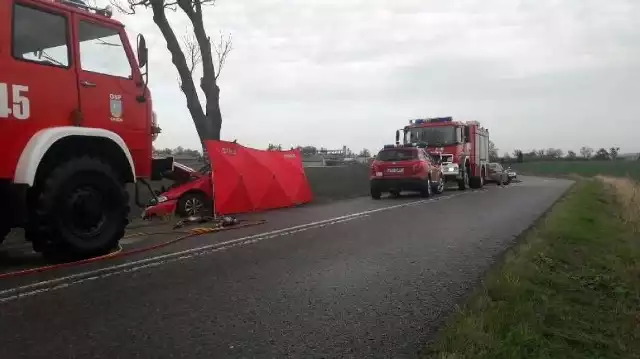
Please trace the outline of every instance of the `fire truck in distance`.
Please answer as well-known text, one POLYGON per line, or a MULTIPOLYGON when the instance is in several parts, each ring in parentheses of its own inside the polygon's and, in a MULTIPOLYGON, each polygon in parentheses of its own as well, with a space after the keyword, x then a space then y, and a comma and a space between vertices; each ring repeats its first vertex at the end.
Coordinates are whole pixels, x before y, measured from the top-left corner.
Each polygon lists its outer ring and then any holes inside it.
POLYGON ((14 228, 24 228, 26 238, 37 252, 87 257, 102 254, 117 247, 128 223, 130 204, 126 184, 135 184, 137 198, 139 182, 148 185, 145 179, 153 178, 172 167, 172 158, 155 161, 152 157, 152 143, 159 132, 153 111, 146 70, 148 53, 144 37, 139 35, 137 41, 137 59, 121 23, 111 19, 111 8, 98 9, 90 7, 80 0, 2 0, 0 4, 0 142, 2 149, 0 166, 0 242, 14 228))
POLYGON ((409 124, 401 130, 396 131, 396 144, 421 143, 426 143, 427 152, 441 159, 443 174, 447 183, 456 182, 460 191, 469 188, 482 188, 487 174, 487 165, 489 161, 489 131, 483 128, 475 121, 464 122, 454 121, 452 117, 435 118, 411 120, 409 124))

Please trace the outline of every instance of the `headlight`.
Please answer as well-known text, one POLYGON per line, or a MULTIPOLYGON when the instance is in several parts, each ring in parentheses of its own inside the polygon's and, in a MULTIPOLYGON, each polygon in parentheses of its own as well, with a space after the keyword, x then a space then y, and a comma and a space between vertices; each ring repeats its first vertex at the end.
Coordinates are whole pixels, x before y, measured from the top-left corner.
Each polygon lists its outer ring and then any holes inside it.
POLYGON ((169 199, 165 196, 158 196, 157 199, 158 203, 162 203, 167 201, 169 199))

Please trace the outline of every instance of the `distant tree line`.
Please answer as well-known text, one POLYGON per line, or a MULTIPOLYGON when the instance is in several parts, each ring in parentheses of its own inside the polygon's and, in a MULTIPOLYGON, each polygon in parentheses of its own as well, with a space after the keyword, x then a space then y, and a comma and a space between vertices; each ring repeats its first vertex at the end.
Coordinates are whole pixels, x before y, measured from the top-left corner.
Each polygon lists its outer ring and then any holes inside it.
POLYGON ((198 150, 193 149, 189 149, 179 146, 173 149, 168 148, 160 149, 154 149, 154 154, 164 156, 181 156, 198 157, 202 157, 202 152, 198 150))
MULTIPOLYGON (((491 140, 489 146, 489 153, 490 161, 495 162, 511 163, 516 162, 551 161, 557 160, 574 161, 603 160, 619 160, 619 147, 613 146, 608 149, 604 148, 595 149, 591 147, 585 146, 581 147, 578 152, 570 150, 565 153, 562 149, 557 148, 537 149, 526 151, 518 149, 514 150, 511 154, 506 152, 501 156, 499 156, 499 150, 491 140)), ((175 148, 154 149, 154 154, 158 156, 181 156, 197 158, 201 159, 205 157, 201 151, 179 146, 175 148)), ((304 146, 300 146, 290 147, 290 149, 299 149, 304 156, 311 156, 319 154, 326 154, 329 150, 323 147, 318 148, 310 145, 304 146)), ((279 144, 274 144, 270 143, 266 150, 277 151, 281 151, 284 147, 279 144)), ((363 149, 357 153, 358 157, 363 157, 368 158, 372 156, 371 152, 367 149, 363 149)), ((351 156, 357 155, 347 148, 345 155, 351 156)), ((636 160, 640 160, 640 154, 637 155, 636 160)))
MULTIPOLYGON (((320 154, 327 154, 330 150, 324 147, 318 147, 310 145, 303 146, 299 145, 291 148, 300 150, 303 156, 312 156, 320 154)), ((357 153, 357 157, 371 157, 371 152, 367 149, 363 149, 357 153)), ((281 150, 283 146, 279 145, 269 144, 268 150, 281 150)), ((352 150, 347 147, 344 155, 350 157, 356 155, 352 150)))
POLYGON ((512 154, 506 153, 499 159, 503 162, 520 162, 547 161, 562 160, 566 161, 611 160, 619 160, 619 147, 613 146, 608 149, 604 148, 595 149, 587 146, 582 146, 578 152, 570 150, 565 153, 562 149, 557 148, 537 149, 530 150, 526 152, 520 149, 514 150, 512 154))
MULTIPOLYGON (((202 152, 198 150, 185 148, 181 146, 172 149, 170 148, 158 149, 154 148, 154 154, 160 156, 178 156, 199 157, 203 156, 202 152)), ((326 153, 330 151, 329 149, 322 147, 318 148, 314 146, 297 146, 289 148, 292 150, 295 148, 300 150, 304 156, 309 156, 326 153)), ((272 151, 283 151, 283 145, 271 143, 267 146, 267 150, 272 151)), ((367 149, 362 149, 357 155, 360 157, 371 157, 371 152, 367 149)), ((355 154, 348 148, 346 148, 346 156, 352 156, 355 154)))

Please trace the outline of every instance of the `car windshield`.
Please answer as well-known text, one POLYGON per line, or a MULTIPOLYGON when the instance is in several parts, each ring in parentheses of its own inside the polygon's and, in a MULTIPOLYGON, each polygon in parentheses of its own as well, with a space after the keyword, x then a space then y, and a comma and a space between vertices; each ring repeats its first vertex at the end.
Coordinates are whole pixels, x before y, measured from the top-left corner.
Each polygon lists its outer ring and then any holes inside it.
POLYGON ((499 164, 491 163, 487 166, 489 166, 489 169, 494 170, 498 170, 500 165, 499 164))
POLYGON ((418 158, 418 154, 416 149, 386 149, 379 152, 376 159, 380 161, 397 161, 414 160, 418 158))
POLYGON ((443 158, 441 154, 439 153, 428 153, 430 159, 435 162, 438 163, 443 161, 443 158))
POLYGON ((425 142, 431 146, 442 146, 455 144, 460 142, 459 138, 455 127, 449 126, 440 126, 438 127, 426 127, 412 128, 407 131, 407 136, 406 140, 411 143, 425 142))

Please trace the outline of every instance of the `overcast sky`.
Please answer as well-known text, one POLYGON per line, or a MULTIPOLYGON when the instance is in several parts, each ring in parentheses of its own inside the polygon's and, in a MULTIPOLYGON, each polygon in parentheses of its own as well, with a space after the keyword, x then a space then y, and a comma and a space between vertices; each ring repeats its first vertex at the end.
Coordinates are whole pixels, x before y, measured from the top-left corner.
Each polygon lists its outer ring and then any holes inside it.
MULTIPOLYGON (((206 9, 205 23, 210 36, 217 37, 220 31, 232 34, 234 47, 220 78, 223 139, 236 140, 248 146, 265 147, 271 142, 286 146, 311 144, 335 149, 345 144, 355 151, 366 147, 376 152, 383 144, 393 142, 394 130, 405 125, 410 118, 448 116, 463 120, 477 120, 490 130, 491 137, 501 152, 523 149, 555 147, 578 150, 581 146, 606 147, 617 144, 623 152, 640 151, 636 140, 640 126, 640 0, 458 0, 454 1, 392 0, 219 0, 216 6, 206 9)), ((150 85, 163 133, 156 142, 156 147, 197 147, 197 135, 176 80, 177 76, 165 44, 148 11, 133 16, 115 15, 128 26, 132 40, 139 31, 146 35, 151 54, 150 85)), ((185 33, 188 22, 179 12, 170 16, 177 34, 185 33)))

